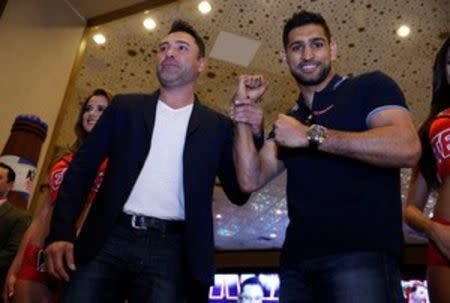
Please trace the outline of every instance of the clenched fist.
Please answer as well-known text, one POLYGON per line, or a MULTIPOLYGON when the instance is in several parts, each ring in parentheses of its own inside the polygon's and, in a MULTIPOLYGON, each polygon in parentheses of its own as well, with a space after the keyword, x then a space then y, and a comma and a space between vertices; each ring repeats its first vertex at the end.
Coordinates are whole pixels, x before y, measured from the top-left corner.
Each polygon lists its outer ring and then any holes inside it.
POLYGON ((309 128, 296 119, 287 115, 283 114, 279 114, 277 119, 274 124, 275 141, 282 146, 294 148, 303 147, 307 147, 309 143, 307 138, 308 134, 307 133, 309 128))
POLYGON ((262 134, 263 126, 263 110, 261 106, 257 104, 259 102, 267 87, 267 82, 262 75, 243 75, 239 77, 238 88, 230 108, 230 118, 236 123, 243 123, 249 125, 254 136, 259 136, 262 134))
POLYGON ((251 103, 258 102, 264 93, 267 87, 268 83, 262 75, 241 75, 239 78, 239 82, 237 91, 235 97, 233 101, 234 104, 251 103))

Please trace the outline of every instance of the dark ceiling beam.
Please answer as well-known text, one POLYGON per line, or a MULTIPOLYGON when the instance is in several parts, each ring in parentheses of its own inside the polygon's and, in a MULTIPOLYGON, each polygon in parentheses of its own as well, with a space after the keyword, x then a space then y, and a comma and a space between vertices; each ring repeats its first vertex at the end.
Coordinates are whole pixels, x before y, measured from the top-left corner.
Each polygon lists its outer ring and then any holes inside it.
POLYGON ((87 19, 87 27, 91 27, 96 26, 103 24, 122 18, 147 10, 155 9, 156 8, 173 3, 180 1, 178 0, 151 0, 140 3, 137 4, 110 12, 97 16, 87 19))

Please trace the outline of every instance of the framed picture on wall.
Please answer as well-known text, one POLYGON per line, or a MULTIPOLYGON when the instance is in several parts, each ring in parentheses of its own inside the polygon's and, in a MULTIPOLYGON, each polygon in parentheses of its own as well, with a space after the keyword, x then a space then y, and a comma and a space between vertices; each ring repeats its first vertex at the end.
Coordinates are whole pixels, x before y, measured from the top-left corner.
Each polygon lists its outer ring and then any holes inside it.
POLYGON ((8 1, 9 0, 0 0, 0 17, 1 17, 8 1))

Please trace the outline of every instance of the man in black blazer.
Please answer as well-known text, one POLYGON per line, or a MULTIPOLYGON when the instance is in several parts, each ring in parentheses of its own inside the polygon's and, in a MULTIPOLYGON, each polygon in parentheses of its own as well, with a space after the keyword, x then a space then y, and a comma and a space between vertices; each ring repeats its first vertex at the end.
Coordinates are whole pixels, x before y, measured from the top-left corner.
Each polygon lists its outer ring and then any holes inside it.
MULTIPOLYGON (((0 286, 3 287, 6 275, 10 265, 13 260, 19 246, 22 238, 31 221, 31 217, 28 212, 18 209, 8 202, 7 195, 12 188, 15 180, 15 172, 10 166, 0 162, 0 286)), ((3 302, 2 298, 0 296, 0 302, 3 302)))
POLYGON ((213 282, 214 264, 214 247, 212 213, 212 196, 216 175, 220 180, 225 192, 233 203, 241 205, 247 201, 249 196, 241 191, 237 183, 232 156, 232 123, 228 118, 202 105, 194 95, 194 85, 199 75, 206 67, 205 48, 202 40, 191 26, 181 21, 175 21, 167 37, 159 44, 156 61, 160 90, 151 95, 118 95, 102 116, 84 144, 79 150, 66 174, 59 192, 52 220, 45 254, 48 271, 58 277, 69 281, 62 298, 62 302, 124 302, 150 302, 154 303, 207 302, 209 285, 213 282), (76 238, 74 226, 97 172, 98 167, 105 158, 110 159, 103 183, 78 238, 76 238))

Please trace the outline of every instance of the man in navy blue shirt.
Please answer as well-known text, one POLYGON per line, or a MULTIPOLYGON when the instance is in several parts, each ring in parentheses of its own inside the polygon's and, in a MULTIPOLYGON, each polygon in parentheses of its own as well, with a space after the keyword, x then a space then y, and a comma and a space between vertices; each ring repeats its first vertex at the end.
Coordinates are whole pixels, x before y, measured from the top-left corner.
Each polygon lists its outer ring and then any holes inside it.
POLYGON ((262 110, 256 103, 268 85, 261 76, 241 76, 231 115, 236 124, 235 148, 234 155, 241 187, 249 192, 259 189, 284 170, 287 169, 287 199, 290 223, 287 230, 281 258, 280 276, 281 280, 280 299, 281 303, 300 302, 402 302, 399 267, 403 246, 399 167, 413 167, 420 156, 420 144, 401 90, 392 79, 380 72, 367 73, 349 80, 336 74, 331 63, 336 57, 336 44, 331 38, 330 30, 321 15, 303 11, 293 15, 286 23, 283 34, 286 62, 301 91, 297 104, 287 115, 279 114, 272 132, 260 150, 254 147, 252 133, 262 125, 262 110))

